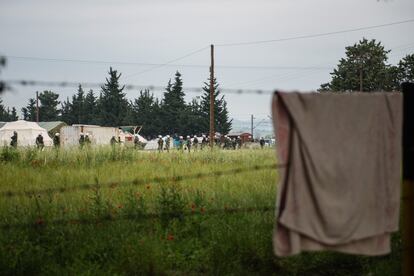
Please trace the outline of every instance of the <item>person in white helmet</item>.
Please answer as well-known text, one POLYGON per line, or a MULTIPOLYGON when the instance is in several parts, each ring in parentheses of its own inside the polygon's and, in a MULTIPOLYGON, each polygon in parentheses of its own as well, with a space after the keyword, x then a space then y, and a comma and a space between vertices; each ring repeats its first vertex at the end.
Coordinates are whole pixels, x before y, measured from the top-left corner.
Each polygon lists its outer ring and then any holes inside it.
POLYGON ((264 137, 261 137, 259 142, 262 149, 264 148, 265 142, 264 137))
POLYGON ((179 145, 178 149, 182 151, 183 151, 184 147, 184 141, 183 136, 179 136, 179 144, 177 145, 179 145))
POLYGON ((198 148, 199 141, 197 136, 195 135, 193 135, 193 142, 194 150, 196 151, 198 148))
POLYGON ((189 153, 191 151, 192 141, 191 142, 191 138, 188 134, 186 142, 186 146, 189 153))
POLYGON ((85 143, 85 138, 84 133, 81 132, 80 135, 79 142, 80 148, 84 148, 83 147, 85 143))
POLYGON ((161 135, 158 135, 158 151, 161 152, 163 151, 164 140, 163 140, 161 135))
POLYGON ((201 145, 201 149, 204 149, 205 146, 207 146, 208 142, 206 135, 203 134, 202 137, 201 145))
POLYGON ((56 148, 60 147, 60 135, 59 133, 55 133, 53 140, 54 147, 56 148))
POLYGON ((165 148, 167 152, 169 152, 171 141, 171 139, 169 135, 166 136, 165 144, 165 148))

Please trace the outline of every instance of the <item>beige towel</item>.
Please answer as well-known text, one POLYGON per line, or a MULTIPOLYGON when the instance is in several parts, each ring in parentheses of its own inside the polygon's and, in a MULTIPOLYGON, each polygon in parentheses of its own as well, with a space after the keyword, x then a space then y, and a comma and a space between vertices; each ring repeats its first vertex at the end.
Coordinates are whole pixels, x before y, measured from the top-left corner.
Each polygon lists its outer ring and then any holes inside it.
POLYGON ((288 163, 287 168, 281 170, 281 176, 279 180, 276 214, 277 218, 273 239, 275 253, 280 256, 296 254, 303 250, 330 250, 354 254, 375 255, 390 253, 390 233, 398 230, 400 192, 402 109, 402 95, 398 93, 288 93, 276 92, 273 99, 272 110, 276 135, 278 159, 281 163, 288 163))

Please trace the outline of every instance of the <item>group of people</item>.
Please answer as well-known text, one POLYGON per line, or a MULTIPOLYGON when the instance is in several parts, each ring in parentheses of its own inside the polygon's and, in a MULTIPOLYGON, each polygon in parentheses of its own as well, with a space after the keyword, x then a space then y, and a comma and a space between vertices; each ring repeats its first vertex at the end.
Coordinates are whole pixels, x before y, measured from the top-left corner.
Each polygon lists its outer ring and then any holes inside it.
MULTIPOLYGON (((171 145, 175 146, 178 150, 191 152, 191 150, 196 151, 200 148, 202 150, 210 144, 210 140, 208 136, 204 135, 198 137, 195 135, 191 136, 189 135, 185 137, 183 136, 177 136, 173 138, 168 135, 164 138, 160 135, 158 137, 158 151, 160 152, 165 151, 169 152, 171 145)), ((223 149, 240 149, 242 146, 242 141, 240 135, 236 138, 231 138, 226 135, 221 137, 215 137, 214 141, 214 145, 219 147, 223 149)))
MULTIPOLYGON (((42 134, 40 133, 39 133, 35 140, 35 144, 36 146, 39 150, 43 150, 44 146, 45 146, 44 142, 44 138, 42 134)), ((17 131, 14 131, 12 136, 10 137, 11 141, 10 142, 10 146, 13 148, 17 148, 18 144, 18 135, 17 131)), ((54 136, 53 140, 53 144, 55 147, 59 147, 60 145, 60 138, 59 133, 56 133, 54 136)))

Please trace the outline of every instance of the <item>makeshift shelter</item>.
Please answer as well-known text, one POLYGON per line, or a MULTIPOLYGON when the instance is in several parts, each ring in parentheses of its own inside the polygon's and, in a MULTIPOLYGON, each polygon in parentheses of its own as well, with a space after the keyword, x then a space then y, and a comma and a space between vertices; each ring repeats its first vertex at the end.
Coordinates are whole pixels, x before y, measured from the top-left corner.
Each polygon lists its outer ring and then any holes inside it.
POLYGON ((56 133, 60 133, 60 131, 63 126, 67 126, 67 124, 65 122, 61 121, 52 121, 48 122, 38 122, 39 126, 47 130, 47 131, 52 138, 56 133))
POLYGON ((30 122, 22 120, 11 122, 6 123, 4 126, 0 128, 0 146, 7 146, 10 144, 11 138, 13 135, 14 131, 16 131, 18 135, 18 141, 17 139, 18 146, 35 146, 36 137, 40 134, 43 136, 44 144, 46 146, 53 146, 53 140, 49 136, 46 130, 38 125, 38 124, 34 122, 30 122))

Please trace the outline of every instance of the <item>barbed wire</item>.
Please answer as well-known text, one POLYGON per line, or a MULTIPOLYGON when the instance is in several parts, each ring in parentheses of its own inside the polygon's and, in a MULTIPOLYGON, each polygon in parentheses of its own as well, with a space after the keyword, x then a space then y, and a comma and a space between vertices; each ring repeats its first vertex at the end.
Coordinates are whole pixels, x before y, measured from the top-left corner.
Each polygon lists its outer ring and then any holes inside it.
POLYGON ((185 180, 190 180, 211 177, 218 177, 226 175, 231 175, 254 171, 283 168, 287 166, 286 164, 270 164, 268 165, 256 165, 251 167, 237 168, 226 170, 207 172, 201 172, 192 174, 172 176, 156 177, 144 179, 135 178, 135 179, 127 181, 117 182, 113 181, 108 183, 101 183, 97 180, 95 184, 82 184, 71 187, 65 187, 41 189, 35 189, 23 191, 4 191, 0 192, 1 197, 5 197, 28 196, 28 197, 37 196, 44 194, 61 193, 71 192, 80 190, 84 190, 106 188, 114 188, 129 185, 141 185, 153 183, 157 183, 159 184, 171 182, 181 182, 185 180))
MULTIPOLYGON (((101 88, 105 83, 84 82, 62 81, 53 81, 31 80, 7 80, 3 82, 8 86, 11 91, 10 85, 31 86, 61 87, 77 87, 80 85, 86 88, 101 88)), ((245 89, 225 88, 219 87, 221 88, 217 89, 223 93, 230 94, 249 94, 266 95, 270 95, 274 92, 273 90, 251 89, 245 89)), ((143 90, 147 89, 152 90, 165 90, 166 86, 148 85, 125 84, 125 90, 143 90)), ((200 93, 204 91, 201 87, 183 87, 186 92, 196 93, 200 93)))
POLYGON ((217 209, 207 210, 201 209, 198 211, 173 212, 151 213, 145 213, 136 215, 128 214, 123 214, 118 216, 106 215, 96 218, 59 219, 49 221, 39 217, 32 222, 26 223, 21 223, 1 224, 0 229, 5 230, 10 229, 35 227, 36 228, 41 228, 49 226, 57 226, 80 225, 95 225, 107 222, 127 221, 128 220, 135 221, 151 219, 159 219, 163 217, 174 218, 180 218, 205 215, 205 216, 212 215, 218 215, 222 214, 227 215, 240 213, 263 212, 275 211, 275 207, 249 207, 245 208, 233 208, 217 209))

